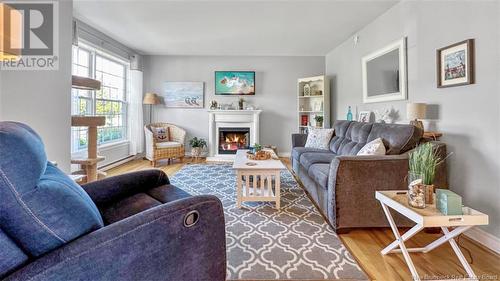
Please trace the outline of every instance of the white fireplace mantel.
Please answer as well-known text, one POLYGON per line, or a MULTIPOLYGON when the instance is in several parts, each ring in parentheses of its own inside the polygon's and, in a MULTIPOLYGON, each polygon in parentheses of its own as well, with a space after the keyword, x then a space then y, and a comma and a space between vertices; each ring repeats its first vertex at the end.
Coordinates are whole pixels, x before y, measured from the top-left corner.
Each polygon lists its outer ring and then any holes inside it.
POLYGON ((219 141, 218 134, 219 128, 236 127, 249 128, 250 132, 250 144, 259 143, 259 116, 262 110, 209 110, 209 136, 208 140, 209 156, 206 161, 232 161, 236 155, 228 154, 218 154, 219 141))

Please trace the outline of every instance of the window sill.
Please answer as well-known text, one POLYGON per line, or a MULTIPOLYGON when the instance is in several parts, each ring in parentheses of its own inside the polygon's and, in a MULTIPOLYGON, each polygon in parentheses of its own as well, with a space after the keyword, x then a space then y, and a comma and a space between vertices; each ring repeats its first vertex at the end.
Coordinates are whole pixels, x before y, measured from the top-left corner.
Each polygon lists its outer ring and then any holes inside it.
MULTIPOLYGON (((98 151, 104 151, 111 150, 120 146, 129 145, 129 141, 127 140, 122 140, 124 141, 120 141, 104 144, 97 147, 98 151)), ((76 157, 81 156, 87 153, 87 149, 83 150, 80 150, 72 153, 71 155, 72 157, 76 157)))

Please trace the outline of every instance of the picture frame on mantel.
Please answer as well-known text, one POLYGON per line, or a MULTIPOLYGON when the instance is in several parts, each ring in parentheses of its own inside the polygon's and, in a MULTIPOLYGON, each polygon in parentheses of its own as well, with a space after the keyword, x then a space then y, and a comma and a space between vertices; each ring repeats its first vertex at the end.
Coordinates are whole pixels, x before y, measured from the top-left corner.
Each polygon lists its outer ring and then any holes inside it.
POLYGON ((437 87, 441 88, 467 85, 475 83, 474 55, 474 39, 469 39, 441 48, 436 51, 437 75, 437 87))

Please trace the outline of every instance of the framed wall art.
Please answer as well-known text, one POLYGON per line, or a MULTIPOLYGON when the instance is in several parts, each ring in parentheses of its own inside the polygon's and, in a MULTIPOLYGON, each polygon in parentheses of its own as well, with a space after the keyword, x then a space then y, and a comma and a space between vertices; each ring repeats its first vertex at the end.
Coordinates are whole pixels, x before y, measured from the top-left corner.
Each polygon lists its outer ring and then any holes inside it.
POLYGON ((474 83, 474 39, 469 39, 441 48, 437 50, 437 87, 439 88, 457 86, 472 84, 474 83))
POLYGON ((204 82, 165 82, 164 87, 162 94, 163 99, 166 107, 175 108, 204 108, 204 82))

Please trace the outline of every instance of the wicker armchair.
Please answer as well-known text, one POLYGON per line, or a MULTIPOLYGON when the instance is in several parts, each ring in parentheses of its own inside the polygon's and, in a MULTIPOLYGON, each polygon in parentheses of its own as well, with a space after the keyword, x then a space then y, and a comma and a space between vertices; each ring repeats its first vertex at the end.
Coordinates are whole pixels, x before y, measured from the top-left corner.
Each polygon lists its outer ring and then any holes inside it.
POLYGON ((146 154, 146 158, 150 161, 152 166, 156 167, 157 161, 163 159, 168 159, 168 163, 170 163, 170 160, 177 158, 182 161, 185 155, 185 147, 184 145, 185 141, 186 131, 172 124, 166 123, 152 123, 144 127, 145 134, 146 154), (150 127, 168 127, 169 133, 169 142, 157 142, 150 127))

